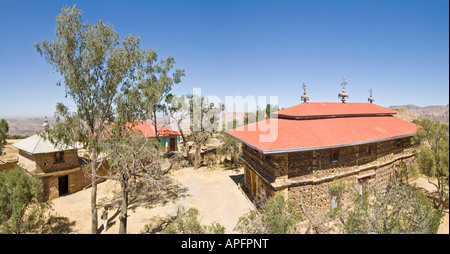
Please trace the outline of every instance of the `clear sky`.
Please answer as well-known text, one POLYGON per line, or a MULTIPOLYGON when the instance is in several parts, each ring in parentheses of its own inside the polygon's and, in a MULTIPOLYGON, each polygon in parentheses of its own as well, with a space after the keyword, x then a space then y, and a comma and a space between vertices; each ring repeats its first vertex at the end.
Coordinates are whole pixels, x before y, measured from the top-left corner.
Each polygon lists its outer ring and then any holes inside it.
POLYGON ((176 61, 176 68, 184 68, 187 76, 172 91, 179 95, 193 92, 193 88, 201 88, 202 95, 218 96, 224 100, 225 96, 277 96, 280 107, 289 107, 300 103, 301 85, 305 81, 311 102, 338 102, 337 94, 341 91, 341 81, 345 77, 348 83, 346 89, 350 96, 347 102, 367 102, 369 88, 374 90, 375 103, 382 106, 413 104, 420 106, 449 104, 449 0, 340 0, 252 1, 248 0, 204 1, 195 0, 173 1, 98 1, 10 1, 0 0, 0 117, 32 117, 53 116, 57 102, 71 103, 65 96, 64 87, 56 87, 59 76, 34 49, 34 42, 54 39, 55 18, 63 6, 76 4, 84 13, 83 19, 92 25, 100 19, 113 25, 122 38, 130 34, 141 36, 141 46, 154 49, 163 57, 173 55, 176 61))

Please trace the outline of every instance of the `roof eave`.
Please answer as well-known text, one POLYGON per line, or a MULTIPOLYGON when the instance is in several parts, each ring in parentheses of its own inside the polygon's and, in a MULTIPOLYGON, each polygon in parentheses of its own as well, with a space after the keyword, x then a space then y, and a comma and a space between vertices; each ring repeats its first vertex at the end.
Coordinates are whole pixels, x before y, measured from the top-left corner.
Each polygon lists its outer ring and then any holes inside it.
POLYGON ((225 132, 227 134, 237 139, 241 142, 254 149, 257 150, 263 154, 267 155, 268 154, 276 154, 285 153, 298 152, 328 149, 351 146, 367 144, 387 141, 397 139, 403 138, 410 137, 414 136, 416 134, 409 134, 397 136, 381 139, 366 141, 356 142, 341 144, 325 146, 312 147, 296 148, 289 149, 271 150, 262 150, 252 145, 245 141, 225 132))

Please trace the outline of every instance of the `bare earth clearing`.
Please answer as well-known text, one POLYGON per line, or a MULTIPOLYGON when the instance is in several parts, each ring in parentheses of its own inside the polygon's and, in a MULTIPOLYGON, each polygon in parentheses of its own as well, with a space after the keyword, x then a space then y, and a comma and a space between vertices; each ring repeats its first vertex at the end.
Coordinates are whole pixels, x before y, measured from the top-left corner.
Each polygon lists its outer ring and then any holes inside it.
MULTIPOLYGON (((253 206, 242 191, 237 186, 237 182, 243 181, 242 168, 238 171, 226 170, 222 167, 215 169, 210 169, 203 167, 196 170, 191 167, 187 167, 173 172, 173 178, 180 182, 182 186, 187 187, 186 196, 165 205, 160 205, 150 209, 139 207, 129 213, 127 229, 129 234, 135 234, 139 233, 144 229, 144 225, 157 222, 160 219, 175 215, 178 207, 183 205, 187 208, 194 207, 198 209, 200 213, 200 220, 202 224, 209 224, 213 222, 217 222, 226 227, 226 233, 238 233, 233 231, 239 217, 249 211, 253 206)), ((57 217, 63 217, 67 221, 67 225, 71 227, 71 231, 84 234, 90 232, 90 202, 91 188, 52 200, 53 215, 57 217)), ((99 203, 112 196, 112 191, 119 186, 113 181, 106 181, 98 185, 98 197, 99 203)), ((117 234, 119 223, 115 209, 109 211, 109 219, 108 228, 106 234, 117 234)), ((449 211, 447 206, 445 211, 445 215, 438 230, 438 234, 449 234, 449 211)), ((429 191, 434 191, 434 186, 429 183, 425 178, 421 177, 413 182, 419 187, 429 191)), ((99 231, 103 230, 100 218, 100 208, 99 210, 99 231)))
MULTIPOLYGON (((150 209, 139 207, 128 213, 127 232, 131 234, 135 234, 139 233, 144 229, 144 225, 157 221, 161 218, 165 218, 171 215, 176 215, 178 206, 184 206, 187 208, 194 207, 198 209, 200 214, 199 218, 202 224, 209 224, 215 221, 226 227, 226 233, 236 233, 233 230, 240 216, 252 209, 252 205, 238 187, 237 182, 243 179, 242 168, 238 171, 230 170, 226 170, 221 167, 214 169, 210 169, 203 167, 196 170, 190 167, 173 172, 173 178, 180 182, 182 186, 187 188, 185 196, 173 202, 155 207, 150 209)), ((90 232, 91 219, 90 210, 91 187, 79 192, 52 200, 53 216, 60 218, 64 217, 68 219, 67 225, 71 226, 71 231, 84 234, 90 232)), ((98 185, 98 199, 99 203, 106 198, 112 198, 112 191, 119 186, 116 182, 109 180, 98 185)), ((110 219, 108 223, 107 234, 117 234, 119 230, 119 221, 116 213, 116 209, 110 209, 108 216, 110 219)), ((101 209, 99 208, 98 212, 99 216, 99 223, 98 227, 101 232, 102 229, 102 222, 100 218, 101 209)))

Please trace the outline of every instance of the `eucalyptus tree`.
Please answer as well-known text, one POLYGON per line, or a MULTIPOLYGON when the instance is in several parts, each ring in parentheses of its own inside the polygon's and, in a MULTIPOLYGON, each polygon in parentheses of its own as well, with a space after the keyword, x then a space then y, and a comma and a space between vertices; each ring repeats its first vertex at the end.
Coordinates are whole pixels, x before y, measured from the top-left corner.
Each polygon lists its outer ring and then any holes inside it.
POLYGON ((139 93, 142 97, 141 104, 143 115, 141 118, 146 119, 150 119, 154 128, 157 141, 159 141, 159 137, 161 128, 158 128, 157 115, 159 113, 164 115, 168 115, 167 100, 173 97, 170 92, 175 84, 181 83, 181 77, 185 76, 184 69, 179 69, 173 70, 175 60, 173 56, 169 56, 164 59, 159 59, 156 51, 150 49, 143 51, 143 56, 138 69, 139 82, 136 88, 138 89, 139 93))
POLYGON ((98 221, 96 204, 97 194, 97 171, 101 166, 103 161, 100 155, 108 145, 102 139, 108 130, 107 126, 114 118, 114 112, 117 102, 117 97, 121 92, 132 84, 136 77, 136 67, 142 57, 142 50, 139 46, 139 36, 129 36, 121 39, 112 26, 100 20, 96 24, 90 25, 82 20, 82 11, 75 6, 69 7, 63 7, 60 14, 56 18, 55 39, 51 41, 45 40, 35 43, 36 50, 60 74, 61 78, 56 86, 64 85, 66 94, 72 99, 76 106, 76 110, 71 113, 66 105, 58 102, 55 115, 57 122, 49 134, 49 138, 57 144, 62 143, 70 145, 81 143, 86 147, 90 154, 90 175, 92 180, 91 203, 91 211, 92 217, 91 232, 96 234, 98 221))
POLYGON ((181 110, 187 110, 189 115, 190 125, 190 130, 189 139, 194 142, 195 151, 194 164, 195 169, 201 166, 201 150, 202 146, 207 144, 208 140, 212 137, 213 133, 217 132, 221 126, 220 125, 220 114, 225 110, 225 106, 221 103, 215 103, 209 100, 205 97, 201 96, 197 94, 190 94, 185 96, 186 100, 186 106, 181 110))
POLYGON ((119 206, 120 213, 119 218, 119 234, 127 234, 127 219, 129 206, 140 205, 153 205, 161 201, 165 201, 172 197, 177 197, 179 188, 166 173, 168 172, 162 169, 162 158, 159 153, 159 144, 156 140, 143 137, 139 131, 134 131, 127 128, 121 130, 121 135, 114 135, 111 140, 113 143, 111 150, 111 156, 110 163, 112 167, 111 177, 120 184, 120 192, 113 198, 119 206))
POLYGON ((436 179, 436 183, 429 180, 431 184, 435 185, 439 195, 438 207, 441 209, 445 208, 444 203, 448 204, 449 196, 449 126, 438 122, 434 122, 427 119, 422 119, 413 121, 421 127, 417 130, 415 138, 413 137, 412 142, 417 145, 415 157, 415 161, 412 166, 414 172, 419 172, 432 179, 436 179))

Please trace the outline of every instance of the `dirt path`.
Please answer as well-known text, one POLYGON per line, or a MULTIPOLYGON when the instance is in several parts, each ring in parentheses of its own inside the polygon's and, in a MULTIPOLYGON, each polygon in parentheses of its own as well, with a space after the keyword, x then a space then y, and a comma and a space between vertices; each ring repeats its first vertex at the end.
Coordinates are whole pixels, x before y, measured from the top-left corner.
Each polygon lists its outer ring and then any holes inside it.
MULTIPOLYGON (((139 233, 143 230, 145 225, 150 223, 159 217, 166 217, 169 215, 175 215, 178 207, 182 205, 188 208, 193 207, 197 208, 200 213, 200 222, 203 224, 209 224, 215 221, 226 227, 226 233, 237 233, 233 231, 239 217, 246 213, 252 207, 250 203, 238 188, 236 183, 242 176, 242 168, 238 172, 221 168, 215 169, 209 169, 204 167, 197 170, 190 168, 183 168, 173 173, 173 178, 181 183, 187 190, 188 195, 174 202, 161 206, 149 209, 139 207, 133 211, 129 211, 127 229, 129 234, 139 233)), ((65 217, 71 222, 72 230, 77 233, 90 233, 90 223, 91 219, 90 210, 90 204, 91 188, 52 200, 54 216, 61 217, 65 217)), ((112 196, 112 190, 117 189, 117 184, 111 180, 98 184, 98 201, 112 196)), ((109 218, 113 217, 108 224, 107 234, 114 234, 118 233, 119 223, 117 216, 114 216, 115 210, 109 211, 109 218)), ((101 225, 100 216, 101 209, 99 209, 99 229, 101 225)))

